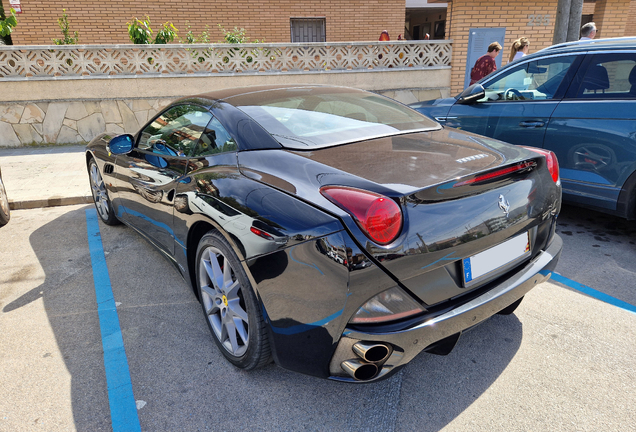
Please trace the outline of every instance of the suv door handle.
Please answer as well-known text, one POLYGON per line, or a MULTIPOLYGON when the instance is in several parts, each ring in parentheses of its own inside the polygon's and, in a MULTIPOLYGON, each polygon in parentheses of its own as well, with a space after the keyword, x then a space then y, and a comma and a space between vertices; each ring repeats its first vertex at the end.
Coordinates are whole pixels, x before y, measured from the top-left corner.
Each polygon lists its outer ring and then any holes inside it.
POLYGON ((544 126, 545 124, 544 122, 540 121, 523 121, 519 123, 520 128, 521 127, 530 128, 539 128, 544 126))
POLYGON ((439 122, 445 122, 445 121, 453 119, 457 119, 457 117, 454 117, 445 116, 441 117, 435 117, 435 120, 439 122))

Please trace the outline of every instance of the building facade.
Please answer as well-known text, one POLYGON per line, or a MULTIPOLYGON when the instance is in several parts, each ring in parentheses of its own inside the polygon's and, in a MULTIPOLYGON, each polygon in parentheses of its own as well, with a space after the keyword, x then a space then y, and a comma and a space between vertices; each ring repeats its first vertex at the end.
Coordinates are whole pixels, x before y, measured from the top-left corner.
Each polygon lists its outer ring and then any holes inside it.
MULTIPOLYGON (((20 2, 19 23, 12 36, 15 45, 45 45, 62 36, 57 21, 65 8, 69 18, 71 31, 78 31, 80 44, 130 44, 126 23, 134 17, 142 19, 148 15, 156 32, 164 22, 170 21, 178 28, 180 37, 184 38, 190 24, 193 34, 198 35, 208 27, 210 34, 210 42, 219 42, 224 38, 218 24, 230 31, 235 27, 244 28, 248 37, 271 43, 292 42, 377 41, 381 32, 386 29, 393 41, 400 35, 407 39, 450 39, 453 43, 451 83, 451 93, 457 93, 463 89, 467 70, 473 66, 468 61, 469 36, 471 29, 504 29, 505 33, 500 64, 506 65, 512 42, 521 36, 530 39, 530 53, 552 45, 558 0, 540 0, 512 3, 505 0, 453 0, 443 3, 437 0, 341 0, 304 0, 291 2, 280 0, 255 2, 242 0, 228 1, 181 0, 177 2, 165 0, 123 0, 115 2, 106 2, 95 0, 78 0, 71 2, 63 0, 12 0, 20 2)), ((596 38, 630 36, 636 35, 636 0, 597 0, 584 2, 582 22, 594 21, 598 29, 596 38)), ((1 0, 5 10, 9 9, 11 0, 1 0)))
MULTIPOLYGON (((452 70, 450 87, 453 94, 459 93, 464 87, 466 69, 473 67, 467 63, 470 28, 505 28, 505 39, 503 45, 501 65, 505 65, 508 61, 512 42, 522 36, 530 40, 530 52, 534 52, 552 45, 555 26, 558 1, 552 0, 539 0, 523 3, 511 3, 507 1, 493 0, 486 2, 470 0, 453 0, 448 2, 446 38, 453 40, 452 70)), ((636 35, 636 0, 597 0, 593 2, 584 2, 582 22, 594 21, 598 29, 596 38, 620 37, 636 35)))
MULTIPOLYGON (((21 13, 17 15, 19 23, 12 36, 14 45, 51 45, 54 38, 62 38, 57 21, 65 8, 69 19, 71 31, 78 31, 80 44, 119 44, 130 43, 127 31, 127 24, 134 16, 142 20, 146 15, 150 18, 155 35, 164 22, 172 22, 179 30, 179 36, 185 37, 188 22, 194 34, 198 35, 208 26, 210 34, 210 42, 219 42, 224 38, 218 24, 231 31, 235 26, 245 29, 248 37, 269 43, 280 42, 291 42, 293 34, 303 34, 309 37, 324 37, 324 40, 304 40, 319 42, 378 40, 382 31, 386 29, 394 40, 404 29, 405 5, 404 0, 369 1, 365 0, 302 0, 298 1, 272 0, 263 1, 227 0, 124 0, 116 1, 84 0, 20 0, 21 13), (322 24, 324 31, 306 31, 320 29, 322 24)), ((2 0, 5 10, 10 9, 10 0, 2 0)))

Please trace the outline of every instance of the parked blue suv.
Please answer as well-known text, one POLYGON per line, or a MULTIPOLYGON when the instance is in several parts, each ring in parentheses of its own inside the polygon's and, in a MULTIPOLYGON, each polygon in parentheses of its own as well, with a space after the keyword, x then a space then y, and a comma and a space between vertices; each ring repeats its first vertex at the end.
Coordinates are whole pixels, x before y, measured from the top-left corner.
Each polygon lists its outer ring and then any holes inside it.
POLYGON ((515 144, 535 146, 553 151, 558 157, 565 201, 631 219, 636 219, 636 37, 559 44, 545 49, 513 62, 469 87, 456 97, 415 103, 411 107, 447 126, 477 133, 515 144))

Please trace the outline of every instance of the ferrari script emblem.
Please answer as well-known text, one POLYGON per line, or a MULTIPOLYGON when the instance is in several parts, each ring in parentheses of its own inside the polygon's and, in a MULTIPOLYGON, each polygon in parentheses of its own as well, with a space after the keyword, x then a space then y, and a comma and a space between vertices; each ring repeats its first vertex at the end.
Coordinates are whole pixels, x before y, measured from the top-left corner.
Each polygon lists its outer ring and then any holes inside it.
POLYGON ((498 207, 505 213, 506 217, 509 217, 510 204, 509 203, 501 193, 499 196, 498 207))

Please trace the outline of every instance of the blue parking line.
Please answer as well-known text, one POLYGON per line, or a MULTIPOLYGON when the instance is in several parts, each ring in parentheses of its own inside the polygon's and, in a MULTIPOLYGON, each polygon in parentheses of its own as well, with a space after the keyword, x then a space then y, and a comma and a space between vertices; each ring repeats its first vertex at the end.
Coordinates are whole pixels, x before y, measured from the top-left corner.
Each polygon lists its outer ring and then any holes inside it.
POLYGON ((636 306, 623 301, 604 293, 572 280, 553 272, 550 278, 557 282, 579 291, 590 296, 612 305, 613 305, 636 314, 636 306))
POLYGON ((113 432, 136 432, 141 430, 131 383, 130 374, 124 347, 122 335, 104 253, 96 210, 92 208, 86 210, 87 232, 93 275, 104 357, 104 362, 113 432))
POLYGON ((289 253, 289 257, 295 262, 302 265, 308 266, 308 267, 316 269, 321 275, 325 275, 324 274, 315 264, 310 264, 303 262, 299 261, 293 257, 293 252, 296 246, 292 246, 289 253))

